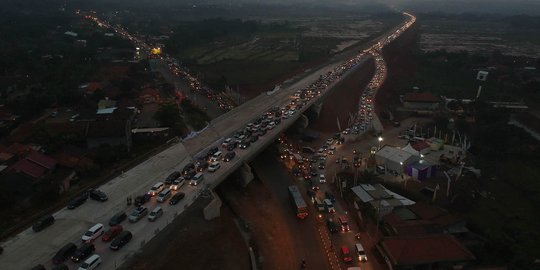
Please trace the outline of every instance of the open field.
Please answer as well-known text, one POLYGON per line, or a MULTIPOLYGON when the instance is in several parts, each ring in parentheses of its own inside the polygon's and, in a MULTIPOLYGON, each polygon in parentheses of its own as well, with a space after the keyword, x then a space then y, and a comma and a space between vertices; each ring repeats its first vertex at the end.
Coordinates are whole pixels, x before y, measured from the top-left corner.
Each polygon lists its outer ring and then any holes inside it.
POLYGON ((422 34, 420 42, 420 46, 423 51, 435 51, 443 49, 454 52, 465 50, 468 51, 487 54, 499 50, 502 54, 520 56, 537 57, 540 53, 540 29, 534 26, 534 22, 523 26, 520 24, 527 23, 523 19, 512 17, 479 17, 466 18, 462 16, 457 16, 435 17, 432 15, 419 16, 420 27, 422 34))

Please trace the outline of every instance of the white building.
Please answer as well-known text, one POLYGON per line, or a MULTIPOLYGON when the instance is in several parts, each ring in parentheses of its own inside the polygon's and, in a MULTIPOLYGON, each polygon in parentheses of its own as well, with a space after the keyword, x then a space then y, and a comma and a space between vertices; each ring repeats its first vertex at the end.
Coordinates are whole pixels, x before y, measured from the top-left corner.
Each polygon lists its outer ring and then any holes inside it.
POLYGON ((420 156, 418 155, 414 155, 404 150, 394 147, 386 145, 379 150, 375 154, 375 161, 378 166, 383 166, 386 172, 397 174, 403 174, 405 166, 415 161, 419 160, 420 156))

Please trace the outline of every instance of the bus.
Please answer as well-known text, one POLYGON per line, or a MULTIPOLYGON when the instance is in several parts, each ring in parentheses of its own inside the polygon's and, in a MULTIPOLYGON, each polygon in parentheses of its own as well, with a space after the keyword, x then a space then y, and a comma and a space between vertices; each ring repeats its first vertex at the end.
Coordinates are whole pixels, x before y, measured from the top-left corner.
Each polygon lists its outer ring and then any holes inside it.
POLYGON ((298 187, 293 185, 288 187, 291 198, 291 202, 292 202, 294 207, 295 207, 297 217, 301 219, 304 219, 308 214, 307 209, 307 205, 300 193, 298 187))

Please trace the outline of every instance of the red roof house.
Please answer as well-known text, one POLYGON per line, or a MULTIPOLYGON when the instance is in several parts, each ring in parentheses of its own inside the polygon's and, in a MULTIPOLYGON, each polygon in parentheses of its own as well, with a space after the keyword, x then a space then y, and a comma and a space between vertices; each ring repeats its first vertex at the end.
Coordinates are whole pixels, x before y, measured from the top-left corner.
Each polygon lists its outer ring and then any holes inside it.
POLYGON ((26 159, 35 163, 49 170, 52 169, 56 166, 57 162, 56 160, 39 152, 33 151, 26 157, 26 159))
POLYGON ((39 179, 40 178, 46 173, 47 169, 41 166, 26 159, 21 159, 23 160, 20 160, 11 167, 11 170, 13 170, 18 173, 22 173, 33 178, 39 179))
POLYGON ((378 250, 381 252, 392 269, 404 267, 426 266, 430 268, 429 266, 436 263, 440 266, 447 265, 447 266, 462 265, 475 259, 473 254, 456 240, 453 236, 444 234, 438 234, 436 235, 396 236, 384 238, 377 246, 378 250))
POLYGON ((427 93, 407 93, 403 98, 403 104, 406 109, 415 110, 428 111, 437 110, 439 107, 440 99, 434 95, 426 92, 427 93))

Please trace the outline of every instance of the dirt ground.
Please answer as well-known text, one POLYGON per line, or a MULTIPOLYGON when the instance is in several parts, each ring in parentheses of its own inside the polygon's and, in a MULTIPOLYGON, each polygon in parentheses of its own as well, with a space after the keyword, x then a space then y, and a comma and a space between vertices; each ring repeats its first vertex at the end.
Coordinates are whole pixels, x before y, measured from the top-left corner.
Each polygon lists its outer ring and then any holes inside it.
POLYGON ((356 70, 345 79, 335 86, 336 88, 326 96, 321 111, 319 119, 309 127, 320 132, 329 133, 334 133, 338 131, 337 122, 337 117, 339 119, 342 130, 346 128, 349 117, 349 113, 357 111, 359 101, 362 93, 365 87, 369 82, 374 74, 375 68, 374 62, 372 60, 356 70))
POLYGON ((199 199, 173 222, 144 246, 143 250, 123 265, 120 269, 129 270, 176 269, 188 270, 193 269, 209 269, 232 270, 250 269, 249 253, 246 245, 233 219, 233 215, 227 207, 221 207, 221 216, 211 221, 205 221, 201 210, 208 204, 207 200, 199 199))

